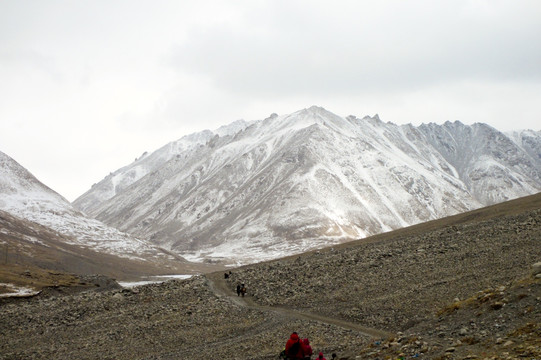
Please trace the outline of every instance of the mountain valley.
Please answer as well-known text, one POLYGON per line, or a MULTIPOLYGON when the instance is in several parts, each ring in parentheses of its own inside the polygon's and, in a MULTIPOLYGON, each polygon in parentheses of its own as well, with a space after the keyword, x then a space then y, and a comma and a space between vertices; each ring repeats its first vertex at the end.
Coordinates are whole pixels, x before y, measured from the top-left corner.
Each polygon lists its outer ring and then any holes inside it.
POLYGON ((528 130, 507 135, 480 123, 468 127, 458 122, 441 125, 401 126, 381 122, 378 117, 342 118, 315 106, 290 115, 270 117, 257 123, 240 121, 216 130, 190 135, 142 157, 105 178, 74 203, 81 212, 6 155, 0 152, 0 336, 0 359, 36 358, 139 359, 207 358, 212 359, 276 359, 292 331, 310 339, 314 350, 338 354, 338 359, 496 359, 537 358, 541 356, 541 252, 540 133, 528 130), (174 280, 126 288, 114 281, 173 274, 193 275, 187 280, 174 280), (234 289, 239 282, 248 285, 247 297, 238 297, 234 289))

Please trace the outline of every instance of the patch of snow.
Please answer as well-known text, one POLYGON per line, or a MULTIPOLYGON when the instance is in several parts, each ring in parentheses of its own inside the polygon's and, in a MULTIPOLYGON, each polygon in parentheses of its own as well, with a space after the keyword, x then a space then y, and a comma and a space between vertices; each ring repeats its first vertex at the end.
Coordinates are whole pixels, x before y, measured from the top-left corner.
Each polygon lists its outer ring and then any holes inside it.
POLYGON ((156 283, 160 283, 174 279, 178 279, 182 280, 191 278, 194 275, 181 274, 183 275, 164 275, 148 277, 147 280, 131 281, 119 281, 118 284, 125 288, 133 288, 139 286, 151 284, 156 283))
POLYGON ((29 236, 24 234, 23 239, 32 243, 41 245, 47 247, 51 247, 40 240, 35 237, 29 236))
POLYGON ((35 295, 39 293, 39 291, 35 291, 34 289, 29 288, 7 283, 0 283, 0 288, 4 288, 9 292, 0 294, 0 298, 11 297, 22 297, 35 295))

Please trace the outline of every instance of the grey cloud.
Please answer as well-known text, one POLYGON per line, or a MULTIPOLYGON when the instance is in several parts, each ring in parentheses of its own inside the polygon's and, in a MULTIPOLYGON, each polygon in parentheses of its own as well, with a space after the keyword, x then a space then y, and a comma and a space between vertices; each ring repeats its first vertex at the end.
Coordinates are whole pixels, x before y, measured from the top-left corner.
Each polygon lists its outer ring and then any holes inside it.
POLYGON ((52 80, 57 83, 59 83, 66 80, 54 58, 45 55, 33 50, 16 50, 18 51, 2 52, 0 50, 0 63, 7 67, 22 67, 26 69, 34 69, 47 75, 52 80))
MULTIPOLYGON (((229 91, 267 96, 278 96, 302 93, 324 94, 357 93, 380 91, 398 91, 467 79, 486 80, 540 81, 541 76, 541 24, 535 17, 519 11, 507 13, 502 12, 491 18, 463 15, 463 7, 457 5, 437 6, 421 1, 416 8, 384 6, 374 9, 374 19, 370 15, 371 8, 348 6, 341 12, 338 5, 327 15, 325 6, 302 7, 298 6, 271 7, 256 13, 247 14, 247 23, 242 26, 229 24, 211 28, 201 28, 191 33, 191 39, 175 50, 172 61, 179 70, 195 73, 210 79, 218 86, 229 91)), ((539 11, 539 5, 534 4, 522 11, 539 11)))

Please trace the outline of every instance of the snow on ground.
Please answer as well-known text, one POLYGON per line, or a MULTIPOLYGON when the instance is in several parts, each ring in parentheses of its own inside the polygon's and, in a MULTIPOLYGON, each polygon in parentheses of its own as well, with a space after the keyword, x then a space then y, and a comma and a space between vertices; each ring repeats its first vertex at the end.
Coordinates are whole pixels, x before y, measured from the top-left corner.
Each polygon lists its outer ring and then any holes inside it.
POLYGON ((253 239, 248 238, 225 242, 217 246, 196 251, 191 251, 181 252, 181 256, 189 261, 202 263, 208 260, 223 261, 234 261, 236 266, 240 266, 299 254, 312 250, 338 244, 351 239, 343 236, 323 236, 319 238, 313 238, 297 239, 293 242, 287 242, 282 239, 272 237, 261 239, 254 243, 253 239))
POLYGON ((118 284, 125 288, 131 288, 144 285, 156 283, 160 283, 171 280, 176 279, 189 279, 194 275, 187 275, 181 274, 183 275, 170 275, 154 276, 146 278, 146 280, 132 281, 119 281, 118 284))
POLYGON ((8 291, 9 292, 0 294, 0 298, 11 297, 19 297, 30 296, 35 295, 39 293, 33 289, 29 288, 6 283, 0 283, 0 289, 4 289, 8 291))

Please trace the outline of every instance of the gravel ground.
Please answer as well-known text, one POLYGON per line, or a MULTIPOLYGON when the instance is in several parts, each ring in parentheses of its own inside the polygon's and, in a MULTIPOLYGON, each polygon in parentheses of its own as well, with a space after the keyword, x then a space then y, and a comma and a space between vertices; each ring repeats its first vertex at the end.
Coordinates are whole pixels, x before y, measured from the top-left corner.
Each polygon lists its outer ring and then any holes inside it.
POLYGON ((276 359, 292 331, 309 338, 315 351, 323 351, 328 359, 333 351, 345 359, 393 359, 400 358, 459 359, 471 358, 490 359, 541 359, 541 282, 531 274, 532 264, 541 261, 541 210, 532 210, 501 218, 438 228, 418 234, 390 236, 384 240, 328 249, 276 261, 232 269, 232 276, 226 281, 221 273, 126 289, 115 289, 62 294, 60 290, 25 299, 4 300, 0 304, 0 359, 276 359), (245 282, 248 288, 247 299, 237 299, 234 290, 237 282, 245 282), (385 331, 394 335, 377 337, 362 329, 385 331), (310 313, 319 317, 302 316, 310 313))

